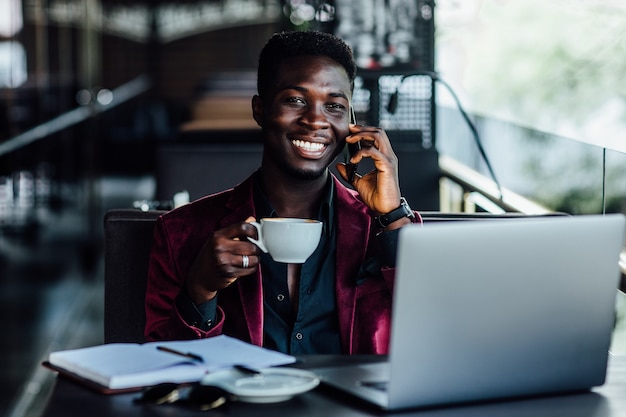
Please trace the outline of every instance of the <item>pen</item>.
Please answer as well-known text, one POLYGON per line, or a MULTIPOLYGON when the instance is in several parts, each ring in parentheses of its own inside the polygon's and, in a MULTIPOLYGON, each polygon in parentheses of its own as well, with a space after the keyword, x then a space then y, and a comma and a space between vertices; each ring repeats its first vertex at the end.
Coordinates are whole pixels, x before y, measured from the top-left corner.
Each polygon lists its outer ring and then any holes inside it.
POLYGON ((248 375, 261 376, 262 372, 258 370, 249 367, 245 365, 240 364, 236 364, 232 366, 234 367, 233 368, 243 373, 248 375))
POLYGON ((163 351, 166 352, 184 357, 200 362, 204 362, 202 356, 189 352, 181 352, 171 348, 164 346, 157 346, 157 350, 163 351))

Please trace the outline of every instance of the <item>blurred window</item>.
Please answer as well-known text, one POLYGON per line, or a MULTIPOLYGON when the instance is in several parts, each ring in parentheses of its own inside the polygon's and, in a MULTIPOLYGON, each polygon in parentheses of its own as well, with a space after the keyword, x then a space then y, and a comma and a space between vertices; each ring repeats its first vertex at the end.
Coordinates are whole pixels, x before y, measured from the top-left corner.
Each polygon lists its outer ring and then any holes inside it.
POLYGON ((18 87, 25 82, 27 77, 26 64, 26 54, 24 48, 20 43, 13 41, 4 41, 0 43, 0 88, 14 88, 18 87))
POLYGON ((26 54, 23 45, 16 41, 9 40, 20 32, 23 26, 22 5, 21 0, 2 0, 0 3, 0 39, 7 39, 0 41, 0 88, 14 88, 19 86, 25 82, 27 77, 26 62, 26 54))
POLYGON ((23 26, 22 7, 21 0, 2 0, 0 3, 0 37, 10 37, 15 35, 21 30, 23 26))

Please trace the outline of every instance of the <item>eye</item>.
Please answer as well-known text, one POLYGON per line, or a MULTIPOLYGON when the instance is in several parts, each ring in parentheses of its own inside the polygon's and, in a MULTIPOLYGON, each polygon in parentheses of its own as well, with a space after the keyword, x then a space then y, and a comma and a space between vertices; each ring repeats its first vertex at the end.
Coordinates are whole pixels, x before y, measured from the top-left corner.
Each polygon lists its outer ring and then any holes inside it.
POLYGON ((346 106, 340 103, 330 103, 326 106, 329 111, 335 113, 345 113, 347 110, 346 106))
POLYGON ((293 96, 291 97, 287 97, 285 101, 286 102, 292 104, 306 104, 306 102, 301 97, 297 97, 293 96))

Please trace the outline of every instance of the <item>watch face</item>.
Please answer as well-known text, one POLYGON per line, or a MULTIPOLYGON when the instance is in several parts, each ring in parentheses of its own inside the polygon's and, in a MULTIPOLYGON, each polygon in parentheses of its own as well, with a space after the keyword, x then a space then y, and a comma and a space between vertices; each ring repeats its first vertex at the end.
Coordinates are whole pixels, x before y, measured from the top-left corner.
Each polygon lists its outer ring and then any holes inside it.
POLYGON ((413 218, 414 214, 403 196, 401 199, 401 204, 399 207, 384 215, 382 215, 376 218, 380 226, 384 228, 395 221, 400 219, 403 217, 413 218))
POLYGON ((411 218, 414 217, 414 214, 408 203, 404 197, 402 199, 402 203, 401 203, 404 208, 406 212, 406 216, 411 218))

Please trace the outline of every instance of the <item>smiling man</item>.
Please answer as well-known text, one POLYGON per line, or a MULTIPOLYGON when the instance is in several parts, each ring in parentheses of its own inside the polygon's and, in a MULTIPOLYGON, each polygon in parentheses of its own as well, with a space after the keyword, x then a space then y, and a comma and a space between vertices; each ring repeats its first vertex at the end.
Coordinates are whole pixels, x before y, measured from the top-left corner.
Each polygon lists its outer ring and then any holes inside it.
MULTIPOLYGON (((146 301, 146 339, 151 340, 170 340, 200 338, 226 334, 262 346, 291 354, 327 353, 382 354, 388 350, 397 232, 400 227, 420 220, 401 197, 397 161, 386 133, 380 128, 350 124, 351 101, 356 69, 350 48, 339 38, 324 32, 302 31, 275 34, 261 51, 258 70, 258 94, 252 98, 252 116, 263 131, 264 145, 261 167, 249 178, 232 189, 201 199, 162 215, 157 222, 150 262, 146 301), (316 250, 304 264, 279 264, 246 239, 256 236, 256 229, 248 221, 268 217, 316 218, 324 223, 321 240, 316 250), (351 183, 354 189, 346 188, 328 169, 347 144, 361 144, 350 162, 357 163, 363 158, 371 158, 375 168, 364 176, 356 175, 351 183)), ((346 164, 339 163, 336 170, 348 181, 346 164)))

